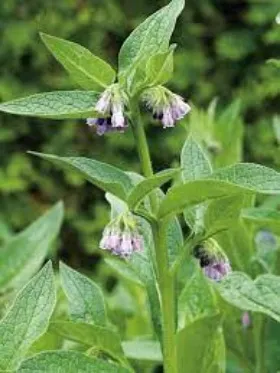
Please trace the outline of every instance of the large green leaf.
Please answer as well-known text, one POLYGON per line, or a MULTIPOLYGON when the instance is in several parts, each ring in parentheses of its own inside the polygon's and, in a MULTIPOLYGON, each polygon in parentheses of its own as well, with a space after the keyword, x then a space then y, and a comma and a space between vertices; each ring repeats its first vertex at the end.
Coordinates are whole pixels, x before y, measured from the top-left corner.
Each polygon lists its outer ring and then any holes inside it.
POLYGON ((60 270, 62 285, 64 291, 68 299, 69 303, 70 313, 73 320, 78 321, 82 321, 99 325, 107 325, 107 320, 104 299, 101 289, 93 281, 62 263, 60 263, 60 270))
POLYGON ((179 328, 182 329, 193 322, 199 319, 208 317, 216 315, 219 311, 215 294, 213 288, 196 263, 194 265, 194 270, 191 277, 188 279, 186 279, 186 284, 179 296, 178 306, 179 320, 179 328))
POLYGON ((116 77, 116 73, 109 64, 94 55, 87 49, 78 44, 59 38, 42 33, 41 32, 41 37, 46 46, 55 57, 64 67, 68 72, 73 80, 77 82, 81 87, 87 90, 96 89, 103 89, 114 82, 116 77))
POLYGON ((119 58, 119 64, 120 74, 124 73, 129 74, 132 69, 141 62, 142 63, 146 60, 153 54, 164 52, 168 51, 169 42, 175 26, 177 18, 183 9, 184 7, 184 0, 172 0, 170 4, 161 9, 149 17, 133 31, 124 43, 120 51, 119 58))
POLYGON ((122 342, 122 346, 125 354, 127 358, 134 360, 149 361, 158 362, 162 362, 162 354, 160 345, 158 341, 150 340, 137 340, 133 341, 126 341, 122 342))
POLYGON ((94 107, 99 97, 98 93, 91 91, 83 92, 85 91, 59 91, 36 94, 31 96, 10 101, 0 104, 0 111, 12 114, 15 114, 23 116, 29 116, 55 119, 78 118, 86 118, 95 116, 94 107))
POLYGON ((192 372, 215 373, 225 373, 225 349, 223 336, 220 328, 221 320, 221 316, 214 316, 195 321, 185 328, 178 332, 177 337, 178 367, 178 373, 192 372))
POLYGON ((128 373, 131 372, 127 369, 118 365, 103 360, 92 358, 80 352, 74 351, 50 351, 38 354, 24 361, 21 365, 17 373, 88 373, 128 373))
POLYGON ((225 181, 255 192, 267 194, 280 194, 280 173, 274 170, 264 166, 256 164, 250 163, 240 163, 234 165, 219 169, 213 174, 210 178, 216 179, 221 181, 225 181))
POLYGON ((170 215, 174 215, 181 212, 186 208, 196 205, 211 199, 221 198, 229 196, 235 194, 243 192, 243 189, 235 185, 227 183, 228 182, 209 180, 196 180, 171 188, 162 202, 159 209, 158 216, 160 218, 164 218, 170 215))
POLYGON ((124 354, 122 349, 121 344, 120 338, 118 334, 112 330, 112 327, 107 327, 107 328, 96 325, 92 325, 87 323, 79 322, 55 321, 50 324, 50 329, 53 333, 57 334, 65 339, 69 340, 74 341, 87 346, 88 348, 93 347, 97 351, 105 352, 110 355, 117 360, 124 361, 124 354))
POLYGON ((209 159, 206 154, 201 147, 192 137, 188 137, 182 149, 181 156, 181 164, 183 181, 191 181, 208 177, 212 172, 212 167, 209 159))
POLYGON ((132 187, 131 179, 121 170, 111 165, 94 160, 82 157, 61 157, 53 155, 34 152, 30 152, 30 153, 52 162, 57 165, 77 172, 83 176, 84 178, 98 187, 117 196, 124 200, 126 195, 132 187))
POLYGON ((169 181, 173 178, 179 173, 179 169, 168 169, 166 170, 161 172, 151 177, 140 182, 133 188, 128 197, 128 201, 127 201, 129 206, 132 210, 150 193, 155 189, 160 187, 162 185, 169 181))
MULTIPOLYGON (((190 136, 189 136, 185 142, 181 154, 181 158, 182 178, 184 182, 198 180, 210 176, 212 172, 212 167, 210 161, 200 145, 190 136)), ((203 229, 204 222, 203 221, 205 209, 206 207, 204 203, 200 205, 191 207, 184 210, 184 216, 186 221, 188 225, 194 232, 199 234, 203 229)))
POLYGON ((0 370, 11 370, 15 369, 22 358, 26 353, 33 342, 39 338, 47 329, 50 318, 55 306, 56 296, 54 278, 51 264, 49 261, 45 266, 21 291, 16 298, 13 304, 0 323, 0 370))
POLYGON ((146 79, 145 84, 149 85, 149 87, 158 85, 162 85, 168 82, 172 78, 174 66, 174 57, 173 57, 175 46, 171 46, 167 52, 162 53, 158 53, 152 56, 148 61, 146 67, 146 79))
POLYGON ((33 223, 25 230, 11 238, 0 250, 0 287, 2 291, 8 288, 12 288, 20 286, 36 273, 46 256, 51 245, 58 234, 62 222, 63 214, 63 204, 60 202, 33 223))
POLYGON ((234 272, 226 277, 221 283, 217 285, 219 291, 222 297, 229 303, 243 310, 264 313, 280 322, 280 277, 273 275, 261 275, 254 281, 244 273, 238 272, 234 272))
POLYGON ((204 218, 205 229, 207 237, 215 234, 218 232, 231 228, 233 224, 237 221, 241 213, 244 201, 244 197, 242 193, 235 195, 211 201, 206 210, 204 218))

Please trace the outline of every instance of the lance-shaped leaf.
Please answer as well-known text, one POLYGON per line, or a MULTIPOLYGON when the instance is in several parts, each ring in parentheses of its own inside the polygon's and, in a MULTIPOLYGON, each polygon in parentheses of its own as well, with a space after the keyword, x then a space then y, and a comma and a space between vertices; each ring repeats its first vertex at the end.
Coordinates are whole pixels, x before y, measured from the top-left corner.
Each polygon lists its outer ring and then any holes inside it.
POLYGON ((219 315, 206 318, 199 319, 177 333, 177 343, 178 365, 178 373, 192 372, 215 373, 225 373, 225 347, 223 335, 220 328, 221 322, 221 318, 219 315))
POLYGON ((36 94, 31 96, 10 101, 0 104, 0 111, 12 114, 53 119, 82 118, 94 117, 96 114, 94 111, 94 107, 98 99, 99 95, 98 93, 91 91, 77 91, 59 91, 36 94))
POLYGON ((191 181, 208 177, 212 172, 212 167, 209 159, 205 153, 202 148, 192 137, 188 137, 182 149, 181 156, 181 160, 182 176, 184 181, 191 181))
POLYGON ((161 9, 149 17, 133 31, 124 43, 120 51, 119 58, 119 64, 120 74, 129 74, 136 65, 148 59, 152 54, 166 52, 169 46, 169 42, 175 26, 177 18, 183 9, 185 2, 184 0, 172 0, 170 4, 161 9))
POLYGON ((211 179, 215 179, 228 182, 258 193, 271 194, 280 194, 280 173, 270 168, 261 165, 250 163, 239 163, 234 165, 219 169, 212 176, 211 174, 211 179))
POLYGON ((217 287, 222 297, 229 303, 245 311, 260 312, 266 314, 271 317, 280 322, 280 277, 273 275, 261 275, 254 281, 244 273, 238 272, 234 272, 226 277, 217 287))
POLYGON ((163 53, 158 53, 152 56, 148 61, 146 67, 146 83, 150 86, 162 85, 168 82, 172 78, 174 66, 174 51, 177 45, 172 45, 168 51, 163 53))
POLYGON ((122 349, 119 335, 110 328, 107 328, 96 325, 92 325, 87 323, 79 322, 55 321, 50 324, 50 331, 56 334, 65 339, 79 343, 84 345, 89 348, 93 348, 97 351, 105 352, 115 359, 116 359, 122 362, 125 362, 124 354, 122 349))
POLYGON ((0 250, 0 288, 3 290, 8 288, 11 289, 22 285, 37 272, 46 256, 51 245, 58 234, 62 222, 63 214, 63 204, 60 202, 33 223, 25 230, 11 238, 0 250))
POLYGON ((41 32, 40 36, 47 47, 54 56, 64 67, 68 72, 73 80, 83 88, 87 90, 95 89, 102 90, 115 81, 116 73, 109 64, 92 54, 89 50, 78 44, 59 38, 42 33, 41 32))
POLYGON ((182 185, 171 188, 162 202, 159 209, 158 216, 160 218, 164 218, 170 215, 174 215, 181 212, 186 208, 196 205, 211 199, 221 198, 242 192, 243 189, 235 185, 220 181, 208 180, 196 180, 182 185))
MULTIPOLYGON (((199 144, 190 136, 189 136, 185 142, 181 154, 181 158, 182 178, 184 182, 188 181, 192 181, 200 179, 205 178, 211 175, 212 171, 212 167, 210 161, 208 157, 199 144)), ((205 205, 204 204, 192 207, 184 210, 184 216, 187 223, 192 229, 195 232, 199 232, 203 230, 205 205)))
POLYGON ((235 195, 211 201, 206 210, 204 218, 205 228, 207 236, 212 236, 218 232, 232 228, 233 224, 237 221, 241 213, 242 208, 244 204, 244 195, 242 194, 235 195))
POLYGON ((13 304, 0 323, 0 370, 11 370, 15 369, 22 358, 28 350, 32 343, 40 337, 46 330, 55 305, 56 293, 53 273, 50 261, 21 291, 16 298, 13 304))
POLYGON ((147 179, 145 179, 137 184, 132 190, 128 197, 128 202, 129 208, 133 210, 145 197, 155 189, 166 183, 172 179, 179 173, 179 169, 172 169, 168 170, 165 170, 147 179))
POLYGON ((64 291, 68 299, 69 303, 70 313, 73 320, 78 321, 82 321, 99 325, 107 325, 107 319, 104 298, 101 289, 93 281, 62 263, 60 263, 60 270, 62 285, 64 291))
POLYGON ((81 175, 87 180, 103 190, 111 193, 117 196, 122 199, 125 199, 126 193, 132 188, 132 184, 130 178, 121 170, 113 166, 95 160, 82 157, 61 157, 53 155, 34 152, 30 152, 30 153, 52 162, 57 165, 77 172, 81 175))
POLYGON ((280 194, 280 173, 272 169, 260 165, 241 163, 232 166, 223 168, 211 175, 206 179, 193 181, 182 185, 171 188, 167 194, 160 207, 158 216, 161 218, 173 214, 180 213, 184 208, 192 206, 211 199, 222 198, 238 193, 252 193, 275 194, 280 194))
POLYGON ((269 63, 275 66, 276 67, 280 68, 280 59, 271 59, 267 61, 269 63))
POLYGON ((103 360, 90 357, 78 351, 51 351, 38 354, 24 361, 16 373, 53 373, 57 372, 78 373, 91 373, 95 372, 102 373, 131 373, 131 371, 126 368, 120 366, 103 360))

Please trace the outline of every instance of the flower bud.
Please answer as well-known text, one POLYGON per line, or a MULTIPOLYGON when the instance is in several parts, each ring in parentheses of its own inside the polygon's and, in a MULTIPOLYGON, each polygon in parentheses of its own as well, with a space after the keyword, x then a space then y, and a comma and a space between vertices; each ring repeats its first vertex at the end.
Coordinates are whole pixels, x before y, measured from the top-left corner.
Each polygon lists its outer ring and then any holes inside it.
POLYGON ((243 313, 241 318, 241 322, 244 329, 248 329, 251 325, 251 319, 250 315, 248 311, 247 311, 243 313))

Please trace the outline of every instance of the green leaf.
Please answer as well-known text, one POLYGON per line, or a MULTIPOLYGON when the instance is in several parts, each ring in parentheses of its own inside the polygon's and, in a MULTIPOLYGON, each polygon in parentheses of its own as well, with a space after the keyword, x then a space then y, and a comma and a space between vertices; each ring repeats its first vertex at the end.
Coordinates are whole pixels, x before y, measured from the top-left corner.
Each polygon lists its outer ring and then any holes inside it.
POLYGON ((122 277, 140 286, 145 286, 139 277, 139 276, 136 272, 129 264, 129 263, 123 261, 123 260, 116 258, 105 258, 105 263, 110 266, 112 270, 122 277))
POLYGON ((211 174, 211 179, 215 179, 228 182, 258 193, 269 194, 280 194, 280 173, 274 170, 264 166, 256 164, 250 163, 240 163, 234 165, 219 169, 212 176, 211 174))
POLYGON ((78 321, 82 321, 99 325, 107 325, 107 320, 104 299, 101 289, 91 280, 85 276, 67 266, 61 262, 60 265, 60 270, 62 285, 64 291, 68 299, 69 303, 70 313, 73 320, 78 321))
POLYGON ((221 319, 220 315, 206 318, 197 320, 185 328, 178 332, 177 337, 178 367, 179 368, 178 373, 192 372, 215 373, 225 373, 225 349, 223 336, 220 329, 221 319))
POLYGON ((193 206, 201 203, 211 199, 221 198, 225 197, 242 192, 242 188, 238 187, 238 186, 221 181, 207 180, 196 180, 182 185, 171 188, 162 202, 159 209, 158 216, 160 218, 164 218, 170 215, 173 215, 182 212, 185 208, 193 206))
POLYGON ((51 263, 49 261, 45 266, 21 291, 16 298, 13 304, 0 323, 0 370, 11 370, 15 369, 22 358, 26 353, 33 342, 39 338, 47 329, 50 318, 55 306, 56 294, 54 279, 51 263))
POLYGON ((182 149, 181 156, 181 160, 182 176, 184 181, 191 181, 208 177, 212 172, 212 167, 209 159, 201 147, 192 137, 188 137, 182 149))
POLYGON ((263 208, 250 208, 242 210, 242 219, 243 219, 248 222, 252 223, 260 228, 265 229, 267 229, 279 235, 280 233, 280 212, 276 210, 263 208))
POLYGON ((163 53, 168 50, 169 42, 175 26, 177 18, 183 9, 185 4, 184 0, 172 0, 170 4, 161 9, 149 17, 133 31, 124 43, 120 51, 119 58, 119 65, 120 75, 124 74, 129 75, 131 71, 138 65, 148 59, 152 55, 159 53, 163 53))
POLYGON ((83 92, 85 91, 59 91, 36 94, 31 96, 10 101, 0 104, 0 111, 12 114, 15 114, 23 116, 27 116, 47 118, 53 119, 82 118, 94 117, 96 114, 94 111, 94 107, 98 99, 99 95, 98 93, 91 91, 83 92))
POLYGON ((126 341, 122 342, 122 346, 125 354, 128 359, 145 361, 162 362, 162 355, 160 346, 159 342, 151 340, 137 340, 133 341, 126 341))
POLYGON ((255 281, 254 281, 244 273, 238 272, 234 272, 226 277, 217 287, 222 297, 229 303, 245 311, 260 312, 265 314, 273 318, 280 323, 280 277, 278 276, 268 274, 257 277, 255 281))
MULTIPOLYGON (((210 161, 200 145, 190 136, 189 136, 185 142, 181 154, 181 158, 182 178, 184 182, 188 181, 192 181, 210 176, 212 172, 212 167, 210 161)), ((194 232, 199 234, 203 230, 204 226, 203 220, 205 208, 204 204, 200 205, 191 207, 184 210, 184 215, 186 222, 189 226, 194 232)))
POLYGON ((239 195, 235 195, 211 201, 207 208, 204 218, 205 228, 206 233, 205 233, 207 237, 212 236, 218 232, 232 228, 233 224, 237 221, 241 213, 241 211, 244 202, 244 198, 243 194, 239 195))
POLYGON ((180 329, 182 329, 193 322, 199 319, 204 318, 210 317, 216 315, 219 311, 216 298, 215 293, 210 283, 204 275, 201 270, 195 262, 194 265, 194 271, 191 277, 187 280, 185 286, 180 294, 178 305, 179 320, 178 324, 180 329))
POLYGON ((61 226, 63 215, 63 204, 60 202, 33 223, 25 230, 11 238, 0 250, 0 286, 1 290, 11 289, 20 286, 35 274, 40 267, 48 252, 54 240, 58 234, 61 226))
POLYGON ((174 66, 174 51, 177 45, 173 45, 167 52, 162 53, 158 53, 150 57, 147 62, 146 69, 146 83, 150 86, 163 85, 169 81, 172 78, 174 66))
POLYGON ((47 350, 57 350, 63 347, 63 338, 52 332, 48 328, 47 332, 40 336, 40 338, 35 341, 32 345, 28 352, 27 356, 31 356, 47 350))
POLYGON ((74 351, 52 351, 50 352, 44 352, 36 355, 24 361, 21 365, 17 373, 53 373, 57 372, 66 373, 91 373, 95 372, 102 373, 127 373, 131 372, 127 369, 118 365, 110 363, 104 360, 92 358, 80 352, 74 351))
POLYGON ((166 183, 172 179, 178 174, 179 170, 177 169, 168 169, 161 172, 160 172, 152 177, 145 179, 137 184, 132 190, 129 195, 127 201, 129 206, 131 210, 135 209, 140 202, 150 193, 155 189, 166 183))
POLYGON ((103 89, 115 82, 116 74, 109 64, 94 55, 87 49, 78 44, 42 33, 40 35, 44 43, 57 60, 61 63, 68 72, 71 78, 83 88, 87 90, 96 89, 103 89))
POLYGON ((115 359, 123 362, 125 361, 124 354, 122 349, 119 335, 112 330, 112 328, 107 328, 96 325, 92 325, 87 323, 77 322, 58 321, 50 323, 50 331, 56 334, 65 339, 79 343, 85 345, 89 348, 90 347, 94 347, 95 350, 105 352, 115 359))
POLYGON ((53 155, 34 152, 29 152, 32 154, 42 158, 50 161, 59 166, 61 166, 67 169, 76 171, 88 181, 105 191, 109 192, 117 196, 122 199, 125 199, 126 194, 129 192, 132 187, 131 179, 121 170, 113 166, 95 160, 82 157, 61 157, 53 155))

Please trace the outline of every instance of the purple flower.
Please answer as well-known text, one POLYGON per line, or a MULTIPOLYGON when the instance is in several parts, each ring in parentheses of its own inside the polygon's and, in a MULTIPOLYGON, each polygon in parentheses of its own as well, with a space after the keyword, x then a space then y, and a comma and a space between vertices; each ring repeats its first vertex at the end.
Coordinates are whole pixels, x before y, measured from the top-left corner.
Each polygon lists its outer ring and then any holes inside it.
POLYGON ((191 107, 184 101, 182 97, 178 95, 173 93, 164 87, 160 86, 150 88, 145 91, 142 98, 149 110, 153 112, 153 118, 159 120, 163 123, 163 128, 174 127, 176 121, 183 119, 186 114, 191 110, 191 107))
POLYGON ((102 116, 95 118, 88 118, 86 123, 90 126, 94 126, 98 135, 103 135, 109 132, 123 132, 128 126, 128 122, 126 118, 124 113, 125 109, 125 104, 126 100, 124 94, 120 89, 120 88, 116 83, 106 89, 102 94, 96 104, 94 110, 102 116))
POLYGON ((117 255, 123 258, 128 258, 135 252, 139 252, 143 251, 144 247, 144 243, 142 235, 138 231, 135 221, 131 214, 125 214, 125 215, 112 222, 104 229, 103 236, 100 242, 100 248, 102 249, 111 251, 112 254, 117 255))
POLYGON ((211 279, 215 281, 220 281, 231 272, 231 268, 230 263, 226 260, 227 261, 220 260, 222 261, 215 261, 204 267, 203 266, 203 271, 206 276, 211 279))
POLYGON ((241 318, 241 322, 244 329, 246 329, 250 327, 251 325, 251 319, 250 315, 248 311, 247 311, 243 313, 241 318))

